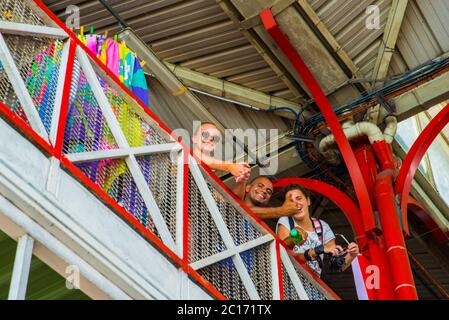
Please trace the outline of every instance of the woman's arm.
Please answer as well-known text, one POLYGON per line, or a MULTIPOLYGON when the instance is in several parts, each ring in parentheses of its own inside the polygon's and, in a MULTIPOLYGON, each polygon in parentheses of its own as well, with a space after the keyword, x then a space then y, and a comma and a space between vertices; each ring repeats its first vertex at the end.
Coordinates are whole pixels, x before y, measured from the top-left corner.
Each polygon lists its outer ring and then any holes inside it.
MULTIPOLYGON (((277 233, 280 239, 284 241, 287 246, 292 249, 293 248, 295 244, 291 238, 290 236, 290 232, 284 225, 280 224, 279 224, 277 233)), ((302 261, 306 262, 306 260, 303 253, 295 253, 293 254, 302 260, 302 261)))
POLYGON ((283 240, 286 245, 291 249, 293 248, 295 244, 291 238, 290 235, 290 230, 287 229, 284 225, 280 224, 279 224, 277 233, 280 239, 283 240))

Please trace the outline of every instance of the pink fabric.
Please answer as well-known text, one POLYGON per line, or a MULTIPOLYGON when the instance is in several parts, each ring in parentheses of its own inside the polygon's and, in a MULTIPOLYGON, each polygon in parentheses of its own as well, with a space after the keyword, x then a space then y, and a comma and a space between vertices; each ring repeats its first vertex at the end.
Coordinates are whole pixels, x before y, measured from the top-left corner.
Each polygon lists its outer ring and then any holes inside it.
POLYGON ((91 35, 86 35, 86 45, 87 47, 92 53, 96 55, 97 51, 97 35, 95 34, 91 35))
POLYGON ((106 53, 107 57, 106 62, 107 67, 117 76, 119 76, 120 62, 119 46, 118 42, 115 42, 112 38, 109 38, 105 41, 107 42, 106 47, 106 53))

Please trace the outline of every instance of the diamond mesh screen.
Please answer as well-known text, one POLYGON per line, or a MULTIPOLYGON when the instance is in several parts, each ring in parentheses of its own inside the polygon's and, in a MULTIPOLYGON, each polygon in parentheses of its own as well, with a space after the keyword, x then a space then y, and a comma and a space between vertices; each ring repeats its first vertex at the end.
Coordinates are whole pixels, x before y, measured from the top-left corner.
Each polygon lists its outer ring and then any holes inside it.
POLYGON ((188 206, 189 218, 189 262, 194 262, 213 255, 225 250, 226 249, 223 241, 204 201, 200 191, 195 183, 193 178, 189 172, 189 202, 188 206))
POLYGON ((148 229, 157 235, 156 229, 150 216, 143 200, 132 177, 124 160, 117 159, 115 160, 105 160, 81 163, 75 165, 91 180, 102 188, 106 192, 117 202, 137 219, 141 223, 148 229))
POLYGON ((308 280, 302 273, 307 271, 300 271, 295 262, 293 264, 298 275, 308 296, 310 300, 326 300, 326 297, 322 294, 320 290, 317 289, 318 284, 315 285, 308 280))
POLYGON ((23 109, 20 104, 9 79, 4 69, 0 67, 0 101, 8 107, 17 115, 23 120, 29 124, 25 113, 23 109))
POLYGON ((169 142, 154 129, 134 111, 132 106, 124 99, 119 95, 115 89, 100 77, 98 77, 104 92, 115 113, 124 134, 128 142, 131 147, 137 147, 147 145, 163 144, 169 142))
POLYGON ((220 212, 232 237, 234 240, 235 245, 239 245, 255 239, 259 238, 263 235, 255 229, 249 222, 245 220, 239 212, 229 203, 221 196, 219 192, 208 183, 209 188, 216 202, 220 212))
POLYGON ((49 42, 43 51, 39 52, 33 61, 30 68, 29 68, 25 83, 32 100, 38 111, 47 133, 49 133, 52 119, 55 100, 56 96, 58 79, 60 69, 62 52, 63 46, 63 42, 59 40, 55 40, 49 42))
POLYGON ((214 264, 198 270, 198 273, 202 276, 208 281, 218 290, 225 296, 229 299, 236 300, 249 300, 249 297, 237 272, 231 258, 226 259, 214 264))
POLYGON ((283 289, 284 299, 287 300, 300 300, 300 299, 292 282, 283 264, 282 265, 282 273, 283 285, 283 289))
POLYGON ((29 24, 36 25, 44 25, 41 19, 25 4, 23 0, 0 0, 0 13, 1 15, 0 20, 4 20, 12 22, 29 24))
MULTIPOLYGON (((62 40, 55 40, 47 38, 41 38, 25 36, 4 35, 5 41, 22 78, 32 99, 33 103, 36 107, 47 132, 49 132, 56 92, 57 83, 60 67, 60 62, 63 44, 62 40)), ((17 114, 26 121, 26 117, 24 112, 3 69, 0 67, 0 96, 3 102, 13 110, 17 114)))
POLYGON ((269 247, 269 243, 246 251, 240 254, 253 282, 255 285, 261 299, 264 300, 273 300, 273 289, 271 267, 271 256, 269 247))
POLYGON ((107 124, 96 99, 86 79, 84 72, 80 70, 78 61, 75 59, 75 64, 76 74, 72 80, 71 89, 71 95, 69 108, 67 118, 65 132, 63 149, 64 153, 76 153, 103 150, 114 149, 118 147, 107 124))
POLYGON ((150 189, 169 229, 174 240, 176 240, 176 212, 177 172, 177 166, 171 162, 170 155, 166 153, 137 157, 137 160, 150 189))

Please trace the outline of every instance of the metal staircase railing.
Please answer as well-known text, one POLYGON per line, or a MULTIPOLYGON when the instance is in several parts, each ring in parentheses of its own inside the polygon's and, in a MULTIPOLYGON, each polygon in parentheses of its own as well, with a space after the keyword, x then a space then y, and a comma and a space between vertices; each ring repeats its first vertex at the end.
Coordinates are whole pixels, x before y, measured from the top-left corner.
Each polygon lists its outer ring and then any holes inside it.
POLYGON ((333 299, 338 298, 308 267, 294 258, 286 247, 265 224, 244 207, 209 168, 197 162, 187 147, 170 134, 170 130, 127 89, 40 1, 13 0, 0 3, 0 12, 9 12, 8 20, 0 20, 0 115, 27 137, 116 212, 179 267, 217 298, 240 299, 333 299))

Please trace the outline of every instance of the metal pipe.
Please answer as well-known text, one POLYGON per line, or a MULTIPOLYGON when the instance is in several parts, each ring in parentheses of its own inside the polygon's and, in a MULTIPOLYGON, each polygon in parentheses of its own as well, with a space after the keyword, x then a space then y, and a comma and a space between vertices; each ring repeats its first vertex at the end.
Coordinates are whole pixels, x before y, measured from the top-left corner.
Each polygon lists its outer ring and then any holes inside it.
MULTIPOLYGON (((367 292, 369 290, 373 292, 377 300, 393 300, 395 296, 392 283, 392 276, 390 271, 390 267, 388 261, 384 248, 383 239, 379 238, 377 239, 370 239, 368 242, 368 250, 370 257, 371 265, 377 267, 378 274, 377 275, 379 277, 378 282, 379 286, 371 289, 367 288, 367 292)), ((373 277, 376 276, 373 272, 373 277)))
MULTIPOLYGON (((387 258, 386 253, 384 249, 385 245, 382 237, 372 235, 374 236, 368 240, 366 248, 361 247, 363 253, 369 254, 371 266, 377 266, 379 279, 378 278, 379 287, 375 288, 365 288, 372 296, 372 300, 390 300, 395 298, 392 286, 392 280, 387 258)), ((364 142, 354 147, 354 152, 360 168, 371 199, 371 203, 375 204, 374 191, 374 184, 378 173, 377 166, 377 162, 371 144, 364 142)), ((365 274, 365 277, 370 276, 365 274)))
POLYGON ((122 28, 122 30, 128 28, 129 26, 120 16, 106 1, 107 0, 99 0, 99 1, 114 17, 122 28))
MULTIPOLYGON (((362 122, 354 123, 351 119, 342 125, 345 134, 348 140, 353 140, 361 137, 366 136, 372 145, 383 170, 390 169, 394 169, 394 166, 391 147, 386 141, 382 132, 377 125, 369 122, 362 122)), ((332 164, 337 165, 339 164, 339 157, 335 153, 332 148, 335 143, 335 137, 331 134, 321 140, 319 146, 320 153, 332 164)), ((390 118, 387 136, 390 137, 391 132, 395 132, 395 127, 394 123, 390 118)))
POLYGON ((385 118, 386 127, 383 134, 384 136, 385 141, 389 144, 391 144, 393 141, 397 131, 397 119, 395 116, 391 116, 391 115, 385 118))
POLYGON ((417 300, 418 298, 416 289, 406 248, 401 226, 399 221, 398 212, 396 204, 392 178, 393 170, 387 170, 380 173, 377 177, 375 185, 375 196, 380 220, 386 245, 387 258, 389 264, 393 282, 395 295, 398 300, 417 300))
POLYGON ((388 170, 386 169, 394 170, 395 168, 391 144, 388 144, 385 140, 381 140, 376 142, 372 144, 374 151, 381 167, 381 171, 388 170))

